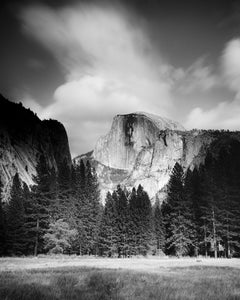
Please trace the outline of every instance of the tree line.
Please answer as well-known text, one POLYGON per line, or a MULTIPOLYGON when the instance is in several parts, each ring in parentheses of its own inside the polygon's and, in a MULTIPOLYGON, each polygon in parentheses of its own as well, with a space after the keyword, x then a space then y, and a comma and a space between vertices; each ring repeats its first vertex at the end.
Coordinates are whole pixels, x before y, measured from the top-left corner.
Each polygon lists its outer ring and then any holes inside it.
POLYGON ((21 181, 17 172, 14 177, 10 195, 10 199, 8 203, 0 202, 0 255, 37 255, 41 253, 64 253, 91 254, 95 253, 95 246, 102 208, 99 199, 100 199, 97 178, 95 172, 88 161, 86 165, 82 162, 70 169, 65 160, 61 165, 57 176, 54 168, 50 169, 43 155, 41 156, 37 165, 34 180, 36 184, 29 189, 25 183, 21 181))
POLYGON ((166 201, 162 204, 161 208, 166 231, 165 238, 165 253, 179 256, 188 255, 200 255, 218 257, 225 257, 240 256, 240 159, 239 155, 240 147, 240 142, 232 140, 219 148, 214 157, 209 151, 204 164, 192 170, 188 169, 185 174, 180 164, 176 163, 169 182, 166 201))
POLYGON ((65 161, 61 164, 57 174, 47 166, 46 160, 41 156, 36 169, 37 173, 34 179, 36 184, 29 189, 19 178, 18 173, 14 177, 8 204, 0 201, 0 255, 37 255, 43 253, 59 253, 83 255, 97 255, 111 257, 129 257, 137 255, 155 255, 194 256, 200 255, 217 257, 222 256, 226 257, 239 256, 240 252, 240 143, 234 142, 222 148, 215 157, 208 153, 204 164, 192 170, 184 170, 179 163, 175 163, 169 182, 165 199, 161 205, 158 199, 152 204, 147 193, 141 185, 130 191, 123 187, 118 185, 115 191, 107 193, 104 205, 100 202, 100 192, 96 173, 89 161, 85 162, 81 161, 70 168, 65 161))

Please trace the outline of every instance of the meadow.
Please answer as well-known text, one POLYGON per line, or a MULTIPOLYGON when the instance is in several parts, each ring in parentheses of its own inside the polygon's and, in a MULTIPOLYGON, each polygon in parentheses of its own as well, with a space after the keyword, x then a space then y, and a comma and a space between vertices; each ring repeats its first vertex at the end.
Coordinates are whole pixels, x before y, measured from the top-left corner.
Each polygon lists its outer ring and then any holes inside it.
POLYGON ((135 299, 143 300, 150 299, 185 299, 215 300, 218 299, 240 299, 240 261, 236 259, 153 259, 149 258, 116 259, 64 257, 44 257, 40 258, 0 258, 0 299, 3 300, 32 300, 49 299, 53 300, 74 299, 82 299, 87 300, 104 299, 108 300, 135 299))

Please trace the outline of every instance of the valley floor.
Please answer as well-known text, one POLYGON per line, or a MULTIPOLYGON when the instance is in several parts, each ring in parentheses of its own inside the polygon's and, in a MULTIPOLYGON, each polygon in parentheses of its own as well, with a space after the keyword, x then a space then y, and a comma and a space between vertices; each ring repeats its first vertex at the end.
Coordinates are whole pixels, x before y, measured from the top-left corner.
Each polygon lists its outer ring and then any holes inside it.
POLYGON ((60 257, 18 258, 0 258, 0 299, 17 300, 36 300, 41 299, 62 300, 66 299, 103 300, 120 300, 127 299, 132 300, 137 299, 141 300, 154 299, 168 300, 181 299, 200 299, 204 300, 227 299, 240 299, 240 259, 210 259, 200 258, 196 259, 186 258, 182 259, 172 258, 140 258, 122 259, 74 257, 64 256, 60 257))
POLYGON ((201 267, 208 266, 223 267, 236 268, 240 269, 240 259, 236 258, 229 259, 221 258, 216 259, 212 258, 160 258, 156 257, 144 258, 99 258, 86 256, 81 257, 77 256, 64 256, 50 256, 18 258, 14 257, 0 258, 0 272, 11 270, 20 270, 65 267, 84 267, 105 268, 114 269, 135 270, 154 273, 159 272, 164 273, 169 269, 179 267, 187 267, 194 266, 201 267))

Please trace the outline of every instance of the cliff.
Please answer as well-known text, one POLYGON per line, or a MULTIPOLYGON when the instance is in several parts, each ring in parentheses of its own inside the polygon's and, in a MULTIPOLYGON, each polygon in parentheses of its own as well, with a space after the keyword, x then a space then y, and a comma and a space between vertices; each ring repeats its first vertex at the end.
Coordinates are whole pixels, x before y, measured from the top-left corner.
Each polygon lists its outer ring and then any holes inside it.
POLYGON ((30 110, 23 107, 21 103, 17 104, 7 100, 2 96, 0 96, 0 172, 1 180, 4 186, 3 191, 4 197, 7 199, 13 176, 18 172, 22 181, 26 182, 29 186, 33 184, 33 176, 36 175, 36 165, 40 155, 44 155, 45 158, 49 167, 50 168, 54 167, 57 173, 58 168, 64 159, 71 167, 71 158, 66 131, 62 124, 54 120, 46 120, 42 121, 30 110))
MULTIPOLYGON (((103 197, 108 190, 113 190, 119 182, 129 188, 136 187, 141 184, 152 199, 158 197, 162 200, 165 196, 165 189, 170 177, 173 168, 176 162, 179 162, 185 169, 197 167, 202 163, 204 163, 207 152, 217 153, 220 144, 229 143, 229 138, 240 140, 240 133, 236 132, 206 131, 197 130, 187 131, 178 123, 164 118, 141 112, 124 115, 118 115, 114 117, 111 129, 108 134, 100 138, 97 142, 94 151, 88 155, 88 159, 90 159, 95 167, 98 175, 103 197)), ((80 155, 75 161, 85 157, 80 155)))

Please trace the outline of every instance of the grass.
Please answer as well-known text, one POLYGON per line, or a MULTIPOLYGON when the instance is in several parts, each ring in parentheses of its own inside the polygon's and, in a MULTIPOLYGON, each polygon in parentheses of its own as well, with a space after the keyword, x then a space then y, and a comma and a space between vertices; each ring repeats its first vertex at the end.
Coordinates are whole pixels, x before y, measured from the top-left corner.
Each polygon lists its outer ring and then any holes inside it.
POLYGON ((168 299, 192 299, 207 300, 226 299, 231 300, 236 299, 240 299, 240 270, 235 268, 223 267, 201 266, 182 267, 167 268, 158 273, 147 273, 135 271, 101 269, 81 267, 72 267, 37 269, 14 271, 4 271, 0 273, 0 300, 38 300, 42 299, 59 300, 65 299, 69 300, 76 299, 93 300, 97 299, 105 300, 140 299, 138 300, 155 299, 159 299, 163 300, 168 299))

